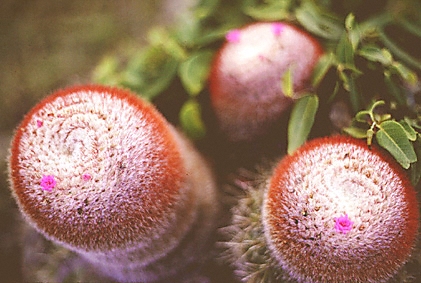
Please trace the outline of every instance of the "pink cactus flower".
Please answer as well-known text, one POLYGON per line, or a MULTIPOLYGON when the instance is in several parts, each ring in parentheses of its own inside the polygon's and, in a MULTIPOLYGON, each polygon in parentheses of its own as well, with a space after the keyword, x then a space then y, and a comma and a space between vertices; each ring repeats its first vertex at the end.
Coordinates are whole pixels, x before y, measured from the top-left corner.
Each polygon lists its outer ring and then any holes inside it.
POLYGON ((84 174, 83 173, 82 178, 84 181, 87 181, 91 180, 92 176, 89 174, 84 174))
POLYGON ((285 25, 281 23, 273 23, 272 26, 272 30, 275 36, 279 36, 282 32, 284 29, 285 25))
POLYGON ((241 34, 240 30, 236 29, 232 30, 230 30, 226 35, 225 37, 228 42, 230 42, 235 43, 240 41, 241 34))
POLYGON ((52 190, 56 185, 56 181, 53 175, 43 175, 42 179, 41 180, 40 184, 43 190, 48 191, 52 191, 52 190))
POLYGON ((345 214, 337 218, 335 218, 335 230, 338 232, 345 234, 351 231, 354 222, 350 220, 347 214, 345 214))

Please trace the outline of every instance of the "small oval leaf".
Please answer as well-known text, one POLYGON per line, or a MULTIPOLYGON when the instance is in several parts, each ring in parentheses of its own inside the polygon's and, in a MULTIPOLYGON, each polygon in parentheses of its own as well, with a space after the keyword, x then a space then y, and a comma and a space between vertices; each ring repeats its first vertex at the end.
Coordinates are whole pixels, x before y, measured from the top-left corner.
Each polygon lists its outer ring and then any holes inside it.
POLYGON ((376 134, 376 139, 379 145, 384 148, 391 153, 394 158, 400 163, 403 168, 408 169, 410 164, 417 161, 417 157, 412 144, 408 139, 405 131, 402 125, 397 122, 392 120, 388 120, 380 124, 380 130, 376 134))
POLYGON ((361 139, 369 137, 366 129, 362 129, 357 127, 350 126, 352 127, 347 127, 342 129, 345 133, 355 138, 361 139))
POLYGON ((166 53, 161 47, 153 46, 149 46, 136 54, 128 64, 127 67, 122 74, 121 85, 136 91, 144 98, 148 100, 151 100, 157 96, 168 87, 176 75, 178 66, 178 61, 166 53))
POLYGON ((183 85, 186 90, 190 95, 195 96, 201 92, 207 80, 208 75, 210 68, 210 64, 213 56, 213 52, 209 51, 202 51, 192 55, 186 60, 180 64, 178 71, 179 76, 183 85))
MULTIPOLYGON (((410 175, 412 184, 415 186, 419 183, 421 176, 421 165, 419 161, 415 163, 413 163, 411 164, 410 171, 410 175)), ((421 142, 419 136, 418 138, 414 143, 414 148, 417 155, 417 157, 421 157, 421 142)))
POLYGON ((407 82, 409 85, 414 86, 418 83, 418 78, 415 72, 411 71, 409 68, 402 64, 398 62, 395 62, 392 64, 392 68, 396 70, 396 71, 405 82, 407 82))
POLYGON ((389 66, 392 64, 393 60, 392 54, 386 49, 384 48, 380 48, 374 45, 363 45, 358 51, 358 55, 359 55, 370 61, 374 62, 378 62, 385 66, 389 66))
POLYGON ((312 83, 313 87, 317 87, 323 79, 331 67, 334 66, 335 60, 335 55, 332 53, 328 53, 321 56, 316 65, 312 75, 312 83))
POLYGON ((243 7, 243 10, 245 14, 257 20, 268 21, 272 21, 286 19, 289 15, 289 11, 290 1, 274 1, 269 3, 260 5, 256 5, 256 3, 252 3, 243 7))
POLYGON ((295 10, 295 15, 299 23, 312 33, 327 39, 336 40, 339 38, 343 30, 337 20, 323 11, 320 10, 318 6, 310 1, 303 1, 303 3, 300 7, 295 10))
POLYGON ((197 101, 192 99, 186 102, 182 107, 179 114, 180 123, 185 133, 191 138, 196 140, 204 137, 206 133, 206 129, 201 116, 201 109, 200 105, 197 101))
POLYGON ((415 141, 417 138, 417 133, 413 127, 405 120, 398 121, 403 127, 407 135, 407 138, 411 141, 415 141))
POLYGON ((307 139, 313 125, 315 116, 317 111, 319 102, 317 95, 311 94, 312 95, 307 95, 299 99, 295 104, 292 111, 288 126, 288 154, 290 154, 303 144, 307 139))
POLYGON ((293 84, 293 80, 292 67, 289 67, 288 69, 283 75, 281 79, 281 87, 283 94, 287 97, 292 98, 294 94, 293 84))

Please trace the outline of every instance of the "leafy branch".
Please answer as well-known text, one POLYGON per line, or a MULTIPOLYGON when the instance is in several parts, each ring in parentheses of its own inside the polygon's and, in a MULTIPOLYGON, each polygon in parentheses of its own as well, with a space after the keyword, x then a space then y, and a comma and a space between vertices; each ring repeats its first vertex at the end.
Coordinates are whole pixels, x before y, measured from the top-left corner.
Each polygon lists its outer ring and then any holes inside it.
POLYGON ((420 159, 421 157, 420 153, 421 135, 413 125, 413 121, 407 117, 399 121, 394 120, 391 115, 382 111, 381 108, 386 105, 384 101, 380 100, 373 103, 369 109, 360 111, 356 114, 351 126, 343 129, 344 132, 356 138, 363 138, 367 139, 367 144, 370 146, 374 141, 389 152, 404 169, 410 169, 411 180, 414 184, 417 184, 421 175, 420 169, 421 163, 420 159))
MULTIPOLYGON (((370 143, 373 138, 391 152, 404 168, 412 168, 419 162, 414 160, 414 151, 418 154, 416 145, 420 143, 418 133, 416 140, 408 136, 408 129, 418 130, 418 108, 415 98, 421 86, 418 76, 421 70, 421 56, 418 50, 411 49, 410 42, 421 43, 421 13, 416 0, 387 1, 386 5, 366 8, 364 2, 309 0, 236 0, 232 1, 212 0, 202 0, 177 26, 152 28, 148 36, 148 44, 142 48, 130 48, 130 54, 106 57, 94 71, 94 81, 105 84, 119 85, 132 89, 147 99, 153 101, 166 92, 170 88, 180 92, 182 101, 179 111, 179 124, 190 137, 198 139, 206 136, 206 125, 204 121, 200 97, 206 92, 207 79, 213 55, 221 44, 227 31, 254 21, 287 21, 299 25, 318 38, 325 48, 325 53, 314 70, 309 93, 295 103, 289 122, 290 129, 303 129, 299 131, 290 130, 288 152, 292 151, 306 140, 313 126, 318 123, 315 115, 319 105, 326 105, 336 100, 343 100, 351 105, 357 126, 346 130, 357 136, 359 126, 365 124, 358 136, 367 138, 370 143), (379 104, 371 105, 367 113, 360 110, 368 107, 370 102, 382 100, 397 112, 409 113, 397 121, 388 116, 378 116, 379 104), (399 38, 401 33, 408 37, 408 42, 399 38), (381 78, 376 82, 372 77, 381 78), (366 10, 362 16, 360 10, 366 10), (300 116, 308 118, 299 120, 300 116)), ((288 81, 290 77, 286 76, 280 79, 288 81)))

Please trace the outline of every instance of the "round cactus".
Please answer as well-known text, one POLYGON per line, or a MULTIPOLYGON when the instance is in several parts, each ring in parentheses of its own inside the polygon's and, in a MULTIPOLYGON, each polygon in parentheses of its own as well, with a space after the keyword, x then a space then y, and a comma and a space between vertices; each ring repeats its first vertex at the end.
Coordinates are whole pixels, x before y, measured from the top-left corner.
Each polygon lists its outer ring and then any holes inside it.
POLYGON ((230 259, 234 264, 237 274, 247 281, 256 275, 259 280, 268 279, 264 282, 278 282, 282 279, 295 282, 385 282, 396 275, 403 265, 408 261, 416 243, 419 224, 419 209, 415 191, 396 162, 375 148, 370 148, 362 141, 340 136, 313 140, 280 161, 262 186, 264 190, 252 189, 234 210, 233 224, 228 230, 232 241, 227 244, 230 259), (247 247, 243 242, 252 243, 253 247, 247 247), (232 242, 242 243, 234 246, 232 242))
POLYGON ((209 167, 190 144, 148 103, 121 89, 98 86, 80 86, 59 91, 43 100, 30 111, 19 126, 12 142, 9 169, 12 191, 21 211, 29 223, 49 239, 79 253, 95 265, 101 272, 121 281, 137 281, 148 282, 175 275, 203 259, 197 251, 198 247, 204 248, 214 226, 217 211, 215 185, 209 167))
POLYGON ((253 23, 240 29, 232 30, 226 35, 226 42, 218 52, 212 65, 209 81, 212 105, 222 129, 232 141, 250 140, 265 131, 271 123, 280 117, 283 111, 291 105, 293 99, 283 93, 281 80, 288 70, 292 73, 294 98, 299 97, 299 93, 308 87, 308 82, 314 67, 322 53, 322 48, 316 40, 303 31, 287 23, 274 22, 270 23, 253 23))

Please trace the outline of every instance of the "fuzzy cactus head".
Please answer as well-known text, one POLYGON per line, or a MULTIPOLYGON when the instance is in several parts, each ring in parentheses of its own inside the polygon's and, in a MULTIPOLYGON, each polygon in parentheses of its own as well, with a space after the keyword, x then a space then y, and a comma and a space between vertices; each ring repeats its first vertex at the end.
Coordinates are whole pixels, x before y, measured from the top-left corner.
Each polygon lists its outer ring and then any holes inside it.
POLYGON ((336 137, 317 139, 308 143, 291 155, 283 159, 276 167, 270 180, 262 210, 264 231, 270 252, 286 274, 299 282, 384 282, 393 276, 409 258, 417 238, 419 211, 415 190, 395 163, 376 149, 371 149, 362 141, 336 136, 336 137))
POLYGON ((21 210, 31 224, 49 238, 69 246, 90 250, 110 249, 159 235, 160 228, 173 220, 173 207, 180 194, 180 188, 184 178, 184 166, 171 131, 163 118, 152 106, 124 90, 98 86, 82 86, 59 91, 43 100, 29 112, 17 129, 12 145, 9 168, 13 192, 21 210))
POLYGON ((254 23, 239 29, 231 30, 226 36, 227 40, 215 57, 211 70, 210 81, 211 102, 222 129, 232 141, 248 140, 263 132, 269 124, 280 117, 282 112, 292 104, 292 98, 285 96, 282 90, 281 79, 289 69, 292 73, 294 93, 298 96, 300 91, 306 88, 314 67, 322 53, 322 48, 316 40, 303 31, 289 24, 277 22, 270 23, 254 23))
POLYGON ((92 263, 102 274, 124 282, 149 282, 186 276, 184 270, 197 268, 205 260, 205 254, 197 253, 197 249, 206 250, 213 230, 218 209, 214 179, 208 164, 185 138, 173 128, 153 106, 129 92, 118 88, 99 86, 81 86, 61 90, 47 97, 30 111, 19 126, 12 142, 9 169, 12 192, 22 213, 30 224, 50 240, 74 251, 92 263))

